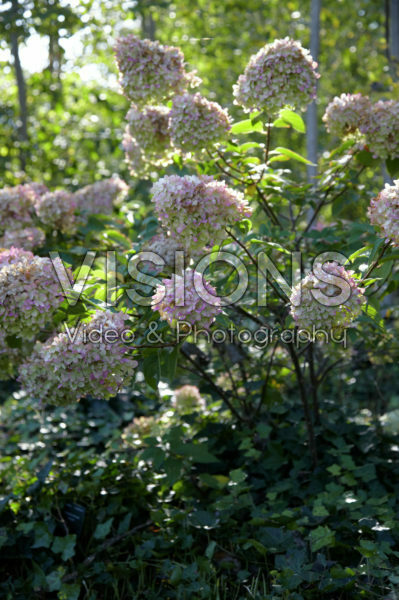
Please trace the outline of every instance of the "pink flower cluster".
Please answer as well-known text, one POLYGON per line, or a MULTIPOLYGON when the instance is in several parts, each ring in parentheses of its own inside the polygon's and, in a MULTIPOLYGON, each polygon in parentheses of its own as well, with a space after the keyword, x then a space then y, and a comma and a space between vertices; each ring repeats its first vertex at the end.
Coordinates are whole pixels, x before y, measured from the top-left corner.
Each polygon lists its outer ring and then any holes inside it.
POLYGON ((78 327, 54 336, 44 343, 37 342, 32 354, 19 368, 19 380, 27 393, 47 404, 64 405, 71 404, 86 396, 108 399, 116 394, 126 380, 133 375, 137 362, 127 356, 128 348, 123 342, 121 336, 126 329, 126 314, 108 311, 96 311, 87 324, 80 323, 78 327))
POLYGON ((170 133, 174 146, 184 152, 198 153, 212 145, 225 139, 231 127, 229 115, 220 105, 215 102, 210 102, 199 93, 193 95, 187 94, 176 96, 173 101, 173 105, 170 114, 170 133))
POLYGON ((127 124, 122 141, 122 147, 125 153, 125 161, 129 167, 130 175, 144 179, 149 178, 153 167, 151 163, 147 161, 145 156, 138 143, 131 135, 129 126, 127 124))
POLYGON ((372 200, 368 209, 368 216, 372 225, 378 229, 387 242, 391 240, 394 246, 399 246, 399 180, 396 180, 393 185, 386 184, 384 188, 376 198, 372 200))
MULTIPOLYGON (((142 249, 143 251, 152 252, 163 258, 165 262, 166 267, 174 268, 175 264, 175 251, 184 251, 178 240, 166 234, 164 231, 160 233, 155 235, 143 245, 142 249)), ((159 272, 164 269, 162 267, 158 267, 154 264, 150 263, 149 268, 154 272, 159 272)), ((185 258, 187 255, 185 252, 185 258)))
POLYGON ((28 185, 21 185, 13 187, 6 187, 0 190, 0 233, 13 230, 20 229, 31 224, 33 209, 33 204, 36 196, 34 190, 28 185))
POLYGON ((258 110, 265 110, 268 115, 272 115, 285 106, 300 107, 307 105, 316 97, 317 80, 320 75, 316 72, 317 64, 312 58, 308 50, 304 49, 299 42, 286 37, 265 46, 256 54, 252 56, 244 72, 233 87, 234 103, 243 107, 246 112, 258 110))
POLYGON ((138 106, 142 106, 146 104, 162 102, 175 93, 179 93, 185 90, 188 85, 195 86, 201 81, 192 73, 187 73, 185 69, 184 56, 178 48, 159 44, 159 42, 146 39, 142 40, 136 36, 131 34, 117 40, 115 48, 116 61, 120 76, 119 80, 123 93, 138 106))
POLYGON ((189 385, 184 385, 174 391, 174 394, 172 400, 172 404, 177 411, 177 412, 182 414, 189 413, 195 410, 204 410, 206 406, 205 400, 202 398, 199 390, 197 386, 189 385))
POLYGON ((148 106, 141 111, 133 104, 127 115, 128 125, 125 132, 122 144, 125 151, 126 161, 130 168, 131 174, 145 178, 154 167, 161 167, 169 165, 172 161, 173 151, 169 131, 169 115, 170 109, 161 106, 157 107, 148 106))
POLYGON ((40 221, 46 228, 52 232, 58 231, 64 234, 73 235, 76 231, 79 222, 76 214, 77 204, 73 194, 64 190, 57 190, 57 191, 45 193, 37 197, 34 204, 37 216, 40 221))
MULTIPOLYGON (((7 335, 14 335, 31 340, 50 319, 64 299, 61 285, 58 281, 54 267, 50 259, 38 257, 29 252, 17 248, 0 252, 0 330, 7 335)), ((57 265, 62 271, 62 264, 57 265)), ((60 258, 54 260, 61 263, 60 258)))
POLYGON ((341 94, 341 96, 334 98, 327 107, 323 117, 328 132, 339 137, 344 137, 356 133, 367 118, 368 118, 371 107, 371 103, 368 97, 359 93, 357 94, 341 94))
POLYGON ((27 260, 31 260, 33 256, 32 252, 16 247, 12 247, 7 250, 0 250, 0 270, 5 266, 11 265, 19 262, 22 258, 26 258, 27 260))
POLYGON ((361 133, 365 134, 367 143, 374 157, 383 159, 399 157, 399 102, 392 100, 385 101, 381 100, 372 105, 366 119, 361 123, 360 128, 361 133))
POLYGON ((221 301, 216 295, 216 289, 204 279, 201 274, 191 269, 187 269, 180 275, 173 274, 171 278, 162 280, 162 284, 158 284, 155 292, 152 298, 152 309, 159 312, 162 320, 166 320, 172 328, 179 321, 184 321, 188 323, 193 327, 200 328, 209 329, 217 314, 221 313, 221 301))
POLYGON ((366 300, 363 294, 364 290, 358 287, 358 281, 352 277, 354 271, 346 271, 344 267, 339 265, 335 262, 328 262, 323 265, 324 274, 323 279, 330 279, 330 283, 321 281, 311 272, 295 287, 290 298, 291 306, 291 313, 299 329, 311 332, 313 327, 322 329, 326 331, 347 328, 359 315, 366 300), (335 307, 337 296, 341 294, 341 289, 334 284, 329 276, 334 276, 345 280, 350 287, 350 297, 343 303, 335 307), (315 290, 320 290, 323 295, 323 300, 330 306, 321 303, 312 295, 315 290))
POLYGON ((43 246, 45 241, 45 235, 43 231, 36 227, 29 227, 27 228, 12 230, 7 230, 4 235, 0 239, 0 248, 9 249, 13 247, 18 247, 28 251, 43 246))
POLYGON ((73 196, 73 200, 75 203, 79 212, 85 215, 96 214, 108 214, 112 213, 114 205, 119 205, 128 195, 129 187, 123 180, 116 176, 86 186, 77 191, 73 196))
POLYGON ((170 109, 162 106, 147 106, 143 110, 139 110, 136 106, 132 105, 126 116, 129 126, 129 131, 132 136, 138 143, 145 153, 155 158, 161 157, 167 152, 171 150, 171 142, 169 132, 169 117, 170 109))
POLYGON ((215 244, 223 240, 226 236, 225 227, 252 215, 252 211, 242 193, 229 188, 223 181, 216 181, 210 176, 186 176, 170 175, 162 178, 154 184, 152 188, 153 200, 158 217, 161 223, 188 251, 201 249, 210 243, 215 244))

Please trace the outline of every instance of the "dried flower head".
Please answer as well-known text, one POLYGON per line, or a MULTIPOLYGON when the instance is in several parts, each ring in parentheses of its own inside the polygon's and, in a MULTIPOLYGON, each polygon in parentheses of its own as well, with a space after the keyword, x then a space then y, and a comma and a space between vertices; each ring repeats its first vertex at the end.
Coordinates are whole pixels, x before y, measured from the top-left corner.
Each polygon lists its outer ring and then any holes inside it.
POLYGON ((59 231, 65 234, 73 235, 76 231, 78 224, 78 220, 76 214, 77 204, 73 194, 64 190, 58 190, 54 192, 48 192, 42 195, 36 197, 34 205, 38 219, 46 228, 52 231, 59 231))
POLYGON ((252 56, 243 74, 239 76, 238 82, 233 87, 233 94, 235 98, 235 103, 243 107, 246 112, 258 110, 265 110, 268 115, 272 115, 285 106, 304 107, 316 97, 317 81, 320 75, 316 72, 317 64, 312 58, 308 50, 304 49, 299 42, 286 38, 276 40, 260 49, 258 53, 252 56))
POLYGON ((368 116, 371 106, 369 98, 359 94, 341 94, 341 96, 334 98, 327 107, 323 117, 328 132, 339 137, 344 137, 355 134, 368 116))
POLYGON ((161 223, 188 251, 199 250, 211 243, 215 244, 225 239, 226 235, 225 227, 253 214, 251 209, 241 192, 231 189, 222 181, 216 181, 210 176, 184 176, 172 175, 164 177, 154 184, 152 189, 153 199, 158 217, 161 223))
POLYGON ((221 300, 217 297, 215 288, 204 279, 201 274, 190 269, 187 269, 180 275, 173 274, 170 279, 163 279, 161 284, 158 285, 152 299, 152 309, 159 312, 162 320, 166 320, 173 328, 177 322, 186 322, 194 328, 200 328, 209 329, 215 318, 221 311, 221 300))
POLYGON ((116 61, 120 76, 119 80, 123 93, 133 102, 140 107, 147 104, 163 102, 174 94, 182 92, 189 86, 196 86, 201 81, 192 73, 186 73, 184 57, 179 48, 163 45, 157 41, 143 40, 135 35, 131 34, 117 40, 115 48, 116 61))
POLYGON ((372 105, 368 114, 368 118, 363 121, 360 127, 360 131, 366 136, 366 141, 374 157, 383 159, 399 157, 399 102, 392 100, 385 101, 381 100, 372 105))
MULTIPOLYGON (((58 279, 53 265, 50 259, 35 256, 30 252, 13 248, 0 253, 0 330, 7 335, 14 335, 28 339, 32 339, 51 319, 53 314, 64 299, 62 287, 58 279)), ((58 257, 54 262, 60 271, 64 270, 58 257)), ((71 272, 69 275, 72 281, 71 272)))
POLYGON ((123 180, 116 176, 112 177, 86 186, 74 193, 74 200, 80 213, 84 215, 97 214, 111 214, 115 206, 121 204, 128 194, 129 186, 123 180))
POLYGON ((362 304, 366 301, 362 290, 358 285, 358 281, 352 277, 353 271, 346 271, 344 267, 339 265, 335 262, 328 262, 323 265, 324 274, 322 278, 327 281, 321 281, 311 272, 295 287, 290 299, 291 305, 291 313, 299 329, 311 332, 313 327, 320 328, 325 331, 342 329, 348 327, 351 323, 361 312, 362 304), (336 306, 337 298, 342 292, 341 288, 334 284, 332 277, 343 279, 350 288, 350 294, 347 300, 336 306), (323 300, 327 305, 320 303, 314 295, 315 290, 323 293, 323 300))
POLYGON ((87 324, 80 323, 77 327, 54 336, 44 343, 37 342, 33 354, 19 367, 19 381, 27 393, 47 404, 64 405, 71 404, 86 396, 108 399, 116 394, 126 380, 133 375, 137 362, 127 356, 129 350, 123 339, 123 333, 126 329, 126 314, 108 311, 96 311, 87 324))
POLYGON ((391 240, 394 246, 399 246, 399 180, 396 180, 393 185, 386 184, 384 188, 376 198, 372 200, 368 209, 368 216, 372 225, 378 229, 381 235, 387 241, 391 240))
POLYGON ((227 135, 231 127, 229 115, 226 110, 222 109, 220 105, 215 102, 210 102, 200 94, 198 93, 192 95, 188 93, 174 98, 172 109, 170 113, 170 132, 173 144, 183 152, 200 153, 214 144, 227 138, 227 135))
POLYGON ((27 250, 31 250, 43 246, 45 239, 45 235, 43 231, 35 226, 21 229, 6 231, 4 235, 0 239, 0 248, 5 248, 18 247, 27 250))

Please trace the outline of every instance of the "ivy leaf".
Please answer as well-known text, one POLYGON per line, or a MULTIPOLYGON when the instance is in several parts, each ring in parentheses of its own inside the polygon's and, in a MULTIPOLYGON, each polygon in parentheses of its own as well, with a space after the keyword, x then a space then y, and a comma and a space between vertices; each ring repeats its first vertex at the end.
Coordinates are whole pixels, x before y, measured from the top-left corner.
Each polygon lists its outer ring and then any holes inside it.
POLYGON ((315 552, 324 547, 329 546, 333 546, 335 543, 335 539, 333 531, 332 532, 328 526, 318 526, 315 530, 311 531, 310 536, 310 543, 312 552, 315 552))
POLYGON ((76 542, 76 534, 71 534, 64 537, 55 537, 53 543, 51 547, 52 551, 55 553, 61 554, 63 560, 66 561, 74 555, 74 551, 76 542))
POLYGON ((78 600, 80 593, 81 588, 80 584, 69 584, 63 583, 59 592, 58 593, 58 599, 61 600, 78 600))
POLYGON ((111 529, 114 518, 113 517, 102 523, 98 524, 95 530, 94 534, 94 538, 97 539, 102 539, 106 537, 109 533, 111 529))

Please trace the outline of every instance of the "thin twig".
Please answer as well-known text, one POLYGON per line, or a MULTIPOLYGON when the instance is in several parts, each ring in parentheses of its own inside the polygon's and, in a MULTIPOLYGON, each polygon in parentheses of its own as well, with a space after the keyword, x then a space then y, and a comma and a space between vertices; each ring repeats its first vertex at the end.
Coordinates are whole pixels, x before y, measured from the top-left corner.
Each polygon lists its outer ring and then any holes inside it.
MULTIPOLYGON (((133 535, 139 531, 147 527, 153 523, 149 520, 141 524, 134 527, 128 531, 122 534, 117 535, 107 540, 100 545, 96 551, 96 552, 86 558, 81 565, 81 567, 86 568, 95 561, 96 557, 103 551, 124 539, 133 535)), ((74 572, 65 576, 62 580, 64 583, 75 580, 79 575, 79 571, 74 572)))
POLYGON ((392 241, 388 240, 381 249, 379 254, 378 256, 372 264, 362 279, 364 280, 368 279, 368 278, 372 272, 377 266, 379 262, 385 253, 391 242, 392 241))
POLYGON ((259 269, 258 261, 256 259, 251 253, 248 249, 230 230, 226 229, 226 231, 231 238, 242 248, 256 268, 258 269, 271 285, 276 293, 282 301, 286 302, 286 300, 275 285, 270 280, 264 272, 259 269))
POLYGON ((266 399, 267 394, 267 390, 272 366, 276 349, 277 349, 278 344, 278 340, 277 340, 274 345, 271 356, 269 360, 266 376, 263 384, 259 403, 256 409, 255 414, 255 418, 259 413, 262 405, 266 399))
POLYGON ((227 396, 224 391, 215 384, 210 376, 206 372, 196 361, 192 359, 188 352, 187 352, 182 348, 180 348, 180 351, 191 364, 195 367, 196 371, 200 373, 203 378, 209 383, 214 390, 223 400, 232 412, 239 420, 244 421, 245 419, 238 412, 232 404, 227 396))

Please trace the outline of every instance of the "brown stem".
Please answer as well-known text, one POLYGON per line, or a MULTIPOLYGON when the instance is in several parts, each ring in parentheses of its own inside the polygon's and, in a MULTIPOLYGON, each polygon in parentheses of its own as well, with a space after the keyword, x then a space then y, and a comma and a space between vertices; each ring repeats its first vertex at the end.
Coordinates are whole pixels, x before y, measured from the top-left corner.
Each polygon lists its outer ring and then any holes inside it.
POLYGON ((267 128, 267 138, 265 152, 265 159, 264 161, 266 166, 268 161, 270 149, 271 133, 271 123, 272 122, 268 121, 267 128))
POLYGON ((277 348, 278 344, 278 340, 277 340, 274 345, 270 359, 268 365, 266 376, 263 384, 259 403, 256 409, 255 413, 255 417, 259 414, 262 404, 265 402, 267 394, 267 390, 270 377, 271 369, 273 363, 275 352, 277 348))
POLYGON ((230 230, 226 229, 226 231, 231 238, 241 247, 255 266, 267 280, 271 285, 276 293, 282 301, 286 302, 286 300, 270 279, 270 277, 267 277, 267 274, 260 270, 259 267, 258 262, 248 249, 230 230))
POLYGON ((362 279, 365 280, 369 277, 373 270, 377 267, 379 262, 385 253, 391 242, 392 241, 388 240, 381 249, 379 254, 378 256, 372 264, 362 279))
POLYGON ((202 377, 209 383, 214 390, 223 400, 229 408, 234 415, 241 421, 245 420, 238 412, 232 404, 227 396, 221 388, 214 383, 212 379, 200 365, 196 361, 192 359, 188 352, 187 352, 182 348, 180 348, 180 351, 185 357, 194 367, 197 373, 199 372, 202 377))
POLYGON ((296 374, 305 418, 308 434, 308 440, 312 458, 313 466, 316 467, 318 462, 317 450, 313 426, 312 419, 307 398, 307 394, 302 371, 298 358, 291 343, 285 343, 292 360, 296 374))
MULTIPOLYGON (((296 243, 296 247, 298 247, 303 238, 309 230, 313 224, 320 211, 324 207, 328 200, 328 196, 330 192, 333 188, 335 184, 335 179, 328 187, 325 191, 323 198, 321 199, 316 207, 314 212, 307 225, 305 229, 299 237, 296 243)), ((329 201, 331 203, 338 199, 348 188, 348 183, 340 192, 329 201)), ((343 167, 337 171, 337 174, 340 174, 350 163, 355 155, 355 152, 351 157, 349 161, 343 167)), ((355 176, 357 177, 361 174, 366 167, 364 165, 359 171, 359 173, 355 176)))
POLYGON ((316 375, 314 367, 314 347, 311 343, 308 348, 308 356, 309 366, 310 382, 312 398, 313 406, 313 415, 315 424, 318 425, 320 424, 320 417, 318 397, 318 384, 316 375))

